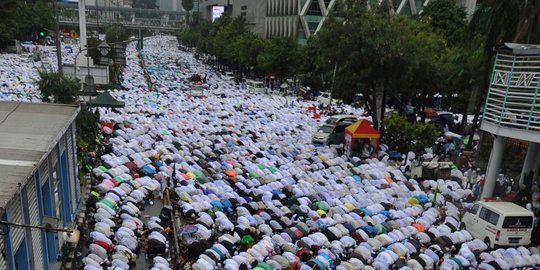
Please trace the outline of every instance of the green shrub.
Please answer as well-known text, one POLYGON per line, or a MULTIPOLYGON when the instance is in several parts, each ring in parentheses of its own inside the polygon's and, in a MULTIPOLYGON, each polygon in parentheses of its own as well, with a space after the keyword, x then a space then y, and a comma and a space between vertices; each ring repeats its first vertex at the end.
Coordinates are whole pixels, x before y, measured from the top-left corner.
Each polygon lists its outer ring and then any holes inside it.
POLYGON ((397 150, 401 152, 413 151, 418 153, 424 150, 425 148, 434 146, 436 139, 442 134, 433 124, 419 123, 411 123, 405 117, 394 115, 384 118, 384 126, 385 130, 382 142, 388 145, 390 149, 397 150))
POLYGON ((68 78, 56 72, 39 71, 40 79, 38 82, 38 84, 40 91, 41 100, 44 102, 50 102, 66 104, 73 104, 76 100, 76 96, 80 88, 80 83, 78 79, 74 79, 68 78))

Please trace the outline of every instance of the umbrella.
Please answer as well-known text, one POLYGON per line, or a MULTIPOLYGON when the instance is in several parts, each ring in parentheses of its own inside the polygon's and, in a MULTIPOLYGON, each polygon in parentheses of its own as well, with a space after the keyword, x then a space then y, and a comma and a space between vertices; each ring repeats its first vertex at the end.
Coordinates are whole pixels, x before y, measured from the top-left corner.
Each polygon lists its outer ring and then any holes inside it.
POLYGON ((279 87, 284 89, 289 87, 290 86, 286 83, 283 83, 280 85, 281 86, 279 87))
POLYGON ((182 235, 189 234, 197 232, 199 228, 197 226, 193 225, 186 225, 178 230, 178 234, 182 235))

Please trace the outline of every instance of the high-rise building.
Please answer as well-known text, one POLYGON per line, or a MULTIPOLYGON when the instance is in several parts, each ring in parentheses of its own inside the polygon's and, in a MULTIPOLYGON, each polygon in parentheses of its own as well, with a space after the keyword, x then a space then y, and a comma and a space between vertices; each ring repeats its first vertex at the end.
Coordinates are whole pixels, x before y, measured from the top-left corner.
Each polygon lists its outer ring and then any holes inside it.
POLYGON ((232 17, 243 17, 246 21, 248 29, 255 34, 261 37, 266 37, 265 24, 265 20, 267 9, 267 0, 235 0, 232 6, 232 17))
MULTIPOLYGON (((337 0, 267 0, 267 9, 265 23, 266 38, 277 37, 291 37, 296 39, 300 44, 304 44, 310 36, 314 34, 320 29, 331 10, 336 4, 337 0)), ((399 0, 397 1, 392 1, 393 5, 392 13, 400 15, 415 15, 421 13, 424 6, 435 0, 399 0)), ((456 0, 457 4, 464 7, 469 17, 471 16, 476 5, 476 0, 456 0)), ((379 0, 369 0, 368 5, 372 6, 377 5, 382 2, 379 0)))
MULTIPOLYGON (((256 34, 262 37, 268 38, 277 37, 290 37, 295 39, 301 44, 305 44, 309 37, 319 31, 338 0, 199 0, 199 5, 196 10, 200 12, 202 19, 212 20, 220 16, 220 12, 235 17, 244 17, 248 24, 249 29, 256 34)), ((436 0, 393 0, 391 13, 399 15, 413 15, 420 14, 423 8, 431 2, 436 0)), ((456 0, 457 4, 464 7, 469 17, 473 14, 476 4, 476 0, 456 0)), ((382 0, 369 0, 367 5, 372 6, 380 4, 382 0)))

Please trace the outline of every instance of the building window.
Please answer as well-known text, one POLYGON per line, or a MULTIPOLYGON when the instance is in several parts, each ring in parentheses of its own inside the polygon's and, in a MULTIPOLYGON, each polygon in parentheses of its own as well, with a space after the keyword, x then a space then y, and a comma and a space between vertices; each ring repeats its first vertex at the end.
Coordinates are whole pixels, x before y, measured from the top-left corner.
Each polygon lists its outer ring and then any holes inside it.
POLYGON ((315 2, 312 2, 308 9, 307 14, 307 15, 318 16, 322 16, 322 11, 321 13, 320 7, 317 1, 313 1, 315 2))
POLYGON ((241 10, 247 10, 247 6, 243 5, 245 6, 241 6, 241 10))
POLYGON ((241 17, 246 17, 247 13, 245 12, 241 12, 241 17))

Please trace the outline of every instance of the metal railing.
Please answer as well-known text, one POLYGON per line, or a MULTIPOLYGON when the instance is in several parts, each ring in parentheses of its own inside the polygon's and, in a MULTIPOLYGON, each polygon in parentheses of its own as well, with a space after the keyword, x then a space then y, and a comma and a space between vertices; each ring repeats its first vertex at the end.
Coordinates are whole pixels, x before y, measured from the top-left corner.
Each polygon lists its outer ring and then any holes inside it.
MULTIPOLYGON (((102 25, 104 26, 119 23, 129 27, 131 26, 140 28, 145 27, 149 28, 154 27, 177 29, 181 27, 185 24, 185 13, 181 12, 165 11, 153 9, 144 9, 120 7, 108 6, 86 6, 86 20, 88 25, 102 25)), ((69 4, 61 4, 59 10, 59 18, 60 24, 72 24, 78 22, 78 9, 77 5, 69 4)))
POLYGON ((540 104, 537 104, 540 87, 540 55, 534 55, 522 56, 499 53, 496 57, 489 90, 484 109, 482 121, 491 123, 500 126, 533 131, 540 132, 540 104))

